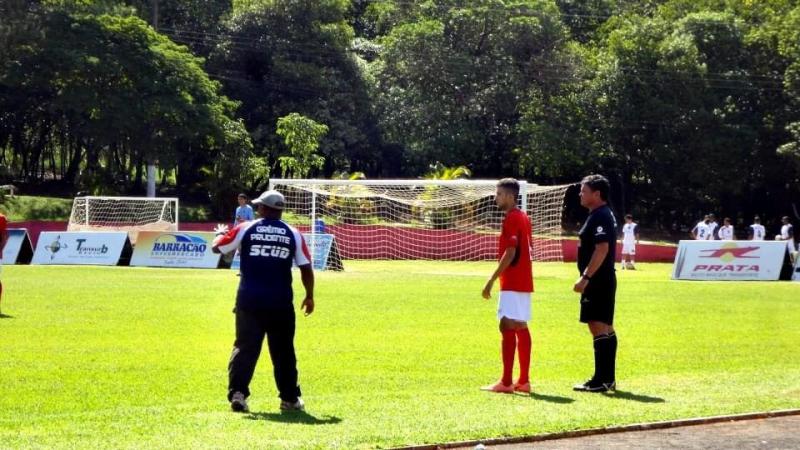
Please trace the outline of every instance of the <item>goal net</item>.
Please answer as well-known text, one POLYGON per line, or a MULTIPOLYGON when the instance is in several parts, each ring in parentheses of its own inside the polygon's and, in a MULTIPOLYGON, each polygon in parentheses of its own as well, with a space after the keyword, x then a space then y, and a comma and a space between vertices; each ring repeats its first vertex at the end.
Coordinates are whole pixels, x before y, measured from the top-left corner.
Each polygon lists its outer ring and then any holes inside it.
POLYGON ((68 225, 68 231, 127 231, 133 245, 139 232, 144 230, 161 231, 178 231, 178 198, 116 197, 78 197, 74 199, 70 219, 68 225))
MULTIPOLYGON (((269 187, 282 192, 287 200, 283 218, 302 230, 334 234, 341 257, 349 259, 411 259, 473 261, 497 259, 497 242, 503 215, 494 202, 497 180, 324 180, 272 179, 269 187)), ((520 182, 520 207, 530 216, 533 228, 532 259, 539 261, 563 261, 562 242, 562 219, 565 192, 570 185, 542 186, 520 182)))

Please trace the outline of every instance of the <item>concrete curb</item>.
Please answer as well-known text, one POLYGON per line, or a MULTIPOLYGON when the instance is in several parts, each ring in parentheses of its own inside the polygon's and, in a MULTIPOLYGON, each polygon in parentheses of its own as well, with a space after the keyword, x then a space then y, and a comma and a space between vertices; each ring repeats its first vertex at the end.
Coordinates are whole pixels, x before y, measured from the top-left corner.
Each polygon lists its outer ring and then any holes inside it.
POLYGON ((653 430, 727 422, 751 420, 800 415, 800 409, 789 409, 776 411, 717 416, 635 424, 602 428, 569 431, 528 436, 501 438, 493 438, 478 440, 398 447, 394 450, 434 450, 471 447, 481 444, 488 445, 486 446, 538 442, 551 440, 572 438, 625 432, 653 430))

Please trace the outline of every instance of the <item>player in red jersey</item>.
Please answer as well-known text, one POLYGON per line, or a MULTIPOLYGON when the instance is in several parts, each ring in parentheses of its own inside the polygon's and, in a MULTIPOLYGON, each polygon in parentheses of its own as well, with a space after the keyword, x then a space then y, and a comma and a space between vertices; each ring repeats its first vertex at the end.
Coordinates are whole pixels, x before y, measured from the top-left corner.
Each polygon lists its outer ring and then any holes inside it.
POLYGON ((503 376, 495 385, 484 386, 482 390, 503 393, 523 392, 530 393, 529 371, 531 351, 531 338, 527 323, 531 318, 531 297, 533 290, 533 283, 530 248, 531 240, 531 224, 527 215, 518 208, 519 183, 514 178, 506 178, 498 181, 495 201, 499 208, 506 213, 503 221, 498 250, 499 265, 485 284, 482 294, 485 299, 489 299, 494 282, 499 278, 500 282, 500 291, 497 318, 500 322, 499 326, 502 337, 502 346, 503 376), (516 383, 512 382, 515 349, 519 356, 520 374, 516 383))

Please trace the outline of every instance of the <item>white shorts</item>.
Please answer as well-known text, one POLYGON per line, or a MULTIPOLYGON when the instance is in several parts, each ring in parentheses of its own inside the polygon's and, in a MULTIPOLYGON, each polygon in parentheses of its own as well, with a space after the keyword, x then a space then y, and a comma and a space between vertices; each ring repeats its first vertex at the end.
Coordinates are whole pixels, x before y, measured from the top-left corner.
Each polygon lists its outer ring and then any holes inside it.
POLYGON ((506 291, 500 291, 499 297, 497 317, 499 320, 505 317, 513 320, 527 322, 531 320, 531 301, 532 293, 528 292, 506 291))
POLYGON ((635 255, 636 251, 635 250, 636 246, 635 243, 629 243, 623 242, 622 247, 622 251, 621 253, 625 255, 635 255))

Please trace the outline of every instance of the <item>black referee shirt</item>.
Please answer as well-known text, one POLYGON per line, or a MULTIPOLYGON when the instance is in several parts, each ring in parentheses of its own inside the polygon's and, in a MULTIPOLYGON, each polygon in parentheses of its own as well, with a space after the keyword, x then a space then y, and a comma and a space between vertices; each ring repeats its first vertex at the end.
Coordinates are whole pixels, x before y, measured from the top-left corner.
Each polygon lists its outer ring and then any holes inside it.
POLYGON ((579 235, 580 239, 578 250, 578 268, 581 274, 588 267, 597 244, 605 242, 609 244, 609 250, 602 264, 598 270, 592 277, 607 280, 613 279, 615 275, 614 270, 617 228, 615 217, 608 205, 604 205, 591 212, 580 231, 579 235))

